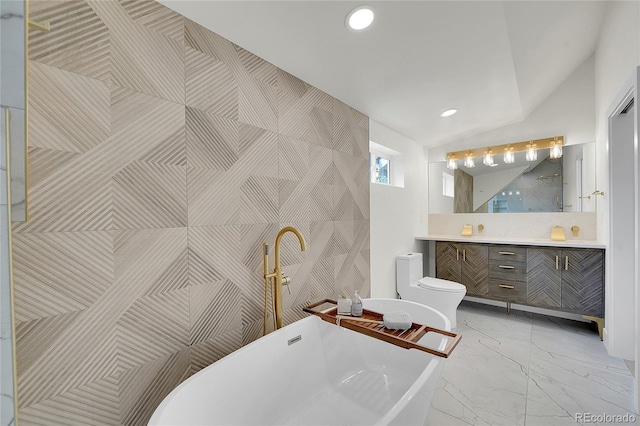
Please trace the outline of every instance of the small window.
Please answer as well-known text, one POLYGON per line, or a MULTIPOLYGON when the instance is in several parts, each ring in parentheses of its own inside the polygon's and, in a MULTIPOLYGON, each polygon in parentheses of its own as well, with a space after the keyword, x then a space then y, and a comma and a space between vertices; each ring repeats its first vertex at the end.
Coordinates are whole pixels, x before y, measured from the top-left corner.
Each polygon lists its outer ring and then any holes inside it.
POLYGON ((373 163, 371 181, 377 183, 390 184, 390 159, 375 154, 372 155, 373 159, 373 163))
POLYGON ((404 186, 404 174, 403 157, 402 153, 371 141, 369 147, 369 156, 370 178, 370 183, 379 183, 385 186, 403 188, 404 186))
POLYGON ((443 172, 443 195, 449 197, 454 197, 454 176, 446 172, 443 172))

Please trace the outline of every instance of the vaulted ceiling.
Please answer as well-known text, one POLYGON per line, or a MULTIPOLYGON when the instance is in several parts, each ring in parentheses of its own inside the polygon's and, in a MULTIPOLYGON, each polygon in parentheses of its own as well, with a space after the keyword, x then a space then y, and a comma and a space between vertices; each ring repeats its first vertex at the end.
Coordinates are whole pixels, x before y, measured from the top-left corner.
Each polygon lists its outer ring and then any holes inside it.
POLYGON ((164 4, 294 75, 365 113, 372 119, 426 146, 436 146, 523 120, 579 66, 593 54, 608 1, 368 1, 376 15, 373 26, 361 32, 353 32, 345 27, 345 18, 349 11, 364 3, 348 1, 253 1, 159 0, 164 4), (452 117, 440 118, 439 113, 454 106, 460 111, 452 117))

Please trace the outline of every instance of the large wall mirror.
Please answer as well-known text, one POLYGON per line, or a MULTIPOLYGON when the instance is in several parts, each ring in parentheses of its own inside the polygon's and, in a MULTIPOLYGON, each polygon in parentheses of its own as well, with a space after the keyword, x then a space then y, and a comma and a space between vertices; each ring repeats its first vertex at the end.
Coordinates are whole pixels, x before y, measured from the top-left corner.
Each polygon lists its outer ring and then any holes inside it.
POLYGON ((497 158, 494 167, 485 166, 481 162, 476 167, 468 168, 461 164, 457 170, 447 169, 447 161, 429 162, 429 213, 434 214, 467 213, 497 213, 586 212, 595 211, 596 203, 592 194, 595 190, 595 142, 586 144, 564 145, 562 158, 550 159, 549 150, 538 150, 538 158, 534 161, 526 161, 524 152, 515 152, 515 161, 507 165, 497 158))

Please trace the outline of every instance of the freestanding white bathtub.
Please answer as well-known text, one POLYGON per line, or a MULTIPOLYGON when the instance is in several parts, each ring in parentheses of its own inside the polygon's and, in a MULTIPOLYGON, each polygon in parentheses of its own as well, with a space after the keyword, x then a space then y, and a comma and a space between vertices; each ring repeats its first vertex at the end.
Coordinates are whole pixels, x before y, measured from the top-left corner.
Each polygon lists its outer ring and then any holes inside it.
MULTIPOLYGON (((310 316, 259 339, 209 366, 186 380, 170 393, 158 407, 150 420, 149 425, 377 425, 397 424, 408 425, 424 424, 433 394, 445 359, 414 349, 408 350, 323 321, 318 316, 310 316)), ((410 314, 413 321, 449 331, 451 323, 443 314, 423 305, 408 301, 393 299, 364 299, 364 308, 382 313, 390 311, 404 311, 410 314)), ((418 343, 441 350, 446 347, 447 337, 434 333, 428 333, 418 343)))

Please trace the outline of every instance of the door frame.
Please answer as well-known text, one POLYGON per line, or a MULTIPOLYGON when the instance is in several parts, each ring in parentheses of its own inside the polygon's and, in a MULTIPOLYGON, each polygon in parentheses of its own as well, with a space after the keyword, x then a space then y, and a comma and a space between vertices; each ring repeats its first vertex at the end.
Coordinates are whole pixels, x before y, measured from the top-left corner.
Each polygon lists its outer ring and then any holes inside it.
MULTIPOLYGON (((640 173, 639 169, 640 163, 640 154, 638 137, 640 117, 640 100, 638 96, 638 90, 640 86, 640 67, 637 67, 627 81, 607 112, 607 155, 609 195, 613 194, 613 169, 612 158, 613 120, 629 103, 633 99, 635 103, 634 111, 633 148, 633 184, 632 195, 634 199, 634 215, 632 222, 634 226, 633 237, 634 258, 637 259, 640 254, 640 173)), ((635 261, 633 271, 633 321, 635 341, 634 346, 634 401, 636 414, 640 412, 640 337, 640 287, 640 266, 635 261)), ((617 259, 612 255, 611 250, 613 239, 613 228, 612 213, 616 205, 616 198, 610 195, 608 202, 609 239, 606 260, 606 273, 607 281, 606 288, 611 289, 611 272, 617 265, 617 259)), ((610 337, 614 337, 615 329, 610 337)), ((607 296, 605 292, 605 300, 607 296)))

